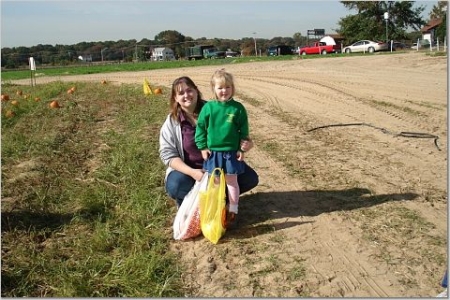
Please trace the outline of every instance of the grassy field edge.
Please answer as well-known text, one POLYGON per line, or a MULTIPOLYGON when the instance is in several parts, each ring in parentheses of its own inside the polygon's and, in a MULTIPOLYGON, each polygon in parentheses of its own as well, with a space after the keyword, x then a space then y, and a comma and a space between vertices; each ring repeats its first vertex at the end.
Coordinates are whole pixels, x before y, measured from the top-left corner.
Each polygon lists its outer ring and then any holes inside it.
POLYGON ((2 86, 2 94, 8 94, 11 99, 2 103, 2 297, 175 297, 183 294, 180 278, 181 269, 174 254, 169 251, 170 235, 166 233, 173 216, 173 208, 163 189, 164 169, 158 155, 158 140, 159 128, 168 111, 165 95, 143 96, 142 87, 129 85, 115 86, 98 83, 55 83, 33 87, 2 86), (50 108, 51 101, 58 101, 60 108, 50 108), (71 87, 75 87, 75 92, 68 92, 71 87))

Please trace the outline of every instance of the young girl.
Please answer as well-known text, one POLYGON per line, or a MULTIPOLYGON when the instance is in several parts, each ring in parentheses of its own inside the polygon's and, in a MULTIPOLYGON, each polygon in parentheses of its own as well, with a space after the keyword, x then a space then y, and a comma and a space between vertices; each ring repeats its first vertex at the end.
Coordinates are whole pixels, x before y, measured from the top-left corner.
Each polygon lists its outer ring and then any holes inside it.
POLYGON ((215 98, 206 103, 199 114, 195 136, 195 143, 200 150, 205 161, 203 165, 205 170, 211 175, 214 168, 220 168, 224 170, 229 202, 226 223, 226 227, 229 228, 236 226, 240 191, 237 179, 239 174, 244 173, 244 152, 240 147, 240 141, 245 140, 249 138, 249 129, 248 118, 246 110, 242 104, 233 99, 235 92, 234 77, 223 69, 215 72, 211 79, 211 87, 215 98))

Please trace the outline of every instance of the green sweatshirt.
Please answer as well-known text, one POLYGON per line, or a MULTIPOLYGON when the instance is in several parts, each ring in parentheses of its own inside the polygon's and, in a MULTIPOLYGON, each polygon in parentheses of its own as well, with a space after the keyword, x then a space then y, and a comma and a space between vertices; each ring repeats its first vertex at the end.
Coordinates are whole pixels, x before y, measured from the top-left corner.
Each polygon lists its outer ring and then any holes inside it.
POLYGON ((198 117, 195 135, 195 142, 199 150, 209 149, 213 151, 236 151, 240 149, 240 140, 249 137, 249 128, 247 112, 245 108, 240 102, 231 99, 225 102, 221 102, 216 100, 209 100, 203 107, 198 117))

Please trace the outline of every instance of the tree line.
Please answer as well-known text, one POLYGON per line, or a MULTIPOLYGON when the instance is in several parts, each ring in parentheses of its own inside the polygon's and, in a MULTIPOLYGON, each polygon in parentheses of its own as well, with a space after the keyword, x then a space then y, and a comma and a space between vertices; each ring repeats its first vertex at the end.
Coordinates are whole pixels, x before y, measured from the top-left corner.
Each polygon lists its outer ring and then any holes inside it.
MULTIPOLYGON (((287 45, 293 48, 304 46, 311 42, 311 37, 297 32, 291 37, 276 37, 269 39, 247 37, 240 39, 203 38, 194 39, 174 30, 165 30, 156 35, 153 40, 145 38, 139 41, 134 39, 128 40, 89 42, 83 42, 72 45, 40 45, 29 47, 1 48, 1 67, 7 69, 17 68, 27 66, 29 57, 33 57, 37 65, 69 65, 79 62, 81 58, 89 57, 93 61, 121 61, 128 62, 149 60, 153 48, 159 47, 167 47, 173 49, 177 58, 184 59, 187 48, 195 45, 204 44, 213 45, 219 50, 230 50, 246 56, 255 55, 255 47, 259 53, 265 53, 266 49, 275 45, 287 45)), ((420 28, 428 22, 419 17, 424 10, 423 6, 414 7, 414 1, 340 1, 347 9, 358 11, 353 15, 349 15, 340 19, 338 23, 339 28, 335 29, 336 33, 344 38, 344 44, 349 44, 361 39, 367 39, 383 41, 387 38, 385 32, 389 32, 389 39, 401 41, 411 41, 421 37, 420 28), (388 21, 383 16, 387 11, 389 15, 388 21)), ((444 20, 436 32, 441 41, 446 34, 446 15, 447 1, 439 1, 433 6, 429 18, 440 18, 444 20)))

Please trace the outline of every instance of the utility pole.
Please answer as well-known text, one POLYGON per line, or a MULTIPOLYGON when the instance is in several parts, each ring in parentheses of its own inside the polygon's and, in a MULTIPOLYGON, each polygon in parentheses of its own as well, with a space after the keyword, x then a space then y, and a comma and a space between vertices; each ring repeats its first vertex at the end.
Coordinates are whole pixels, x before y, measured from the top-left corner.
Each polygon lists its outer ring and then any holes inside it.
POLYGON ((257 50, 256 37, 256 32, 253 32, 254 38, 253 36, 254 42, 255 52, 255 56, 258 56, 257 50))
POLYGON ((137 44, 136 42, 135 49, 135 60, 137 63, 138 57, 137 48, 137 44))
POLYGON ((103 62, 104 61, 103 52, 108 49, 108 47, 104 47, 106 48, 101 49, 101 61, 103 62))
POLYGON ((384 13, 384 17, 386 24, 386 44, 388 41, 388 27, 389 13, 387 12, 384 13))

